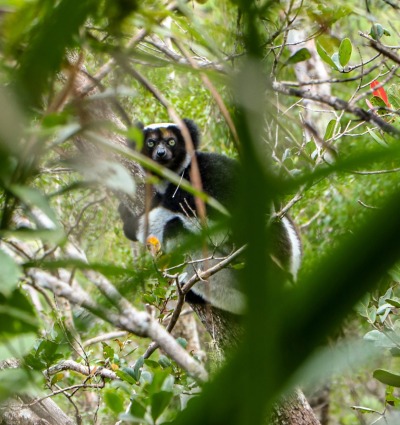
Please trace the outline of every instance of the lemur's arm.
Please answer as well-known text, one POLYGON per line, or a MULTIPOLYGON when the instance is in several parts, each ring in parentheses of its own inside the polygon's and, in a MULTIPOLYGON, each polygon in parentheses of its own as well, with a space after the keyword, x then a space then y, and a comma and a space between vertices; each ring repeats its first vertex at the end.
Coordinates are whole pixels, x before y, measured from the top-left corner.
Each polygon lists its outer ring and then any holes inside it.
POLYGON ((118 211, 123 222, 123 229, 125 236, 129 239, 133 241, 137 241, 137 233, 139 221, 141 215, 135 215, 131 209, 123 202, 121 202, 118 207, 118 211))

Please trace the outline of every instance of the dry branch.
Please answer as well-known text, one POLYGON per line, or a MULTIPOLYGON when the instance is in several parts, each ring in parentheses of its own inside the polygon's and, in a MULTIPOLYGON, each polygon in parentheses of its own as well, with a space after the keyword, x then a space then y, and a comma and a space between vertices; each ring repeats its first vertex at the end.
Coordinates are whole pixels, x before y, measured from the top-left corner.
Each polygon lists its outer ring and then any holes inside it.
POLYGON ((204 381, 207 379, 207 373, 203 367, 190 356, 162 326, 147 313, 139 311, 132 306, 127 300, 123 298, 113 286, 107 283, 105 279, 96 283, 106 295, 108 299, 112 300, 118 308, 119 312, 113 312, 96 304, 86 292, 79 288, 71 288, 68 284, 45 272, 38 270, 32 269, 28 271, 28 275, 34 280, 36 284, 51 291, 57 296, 68 299, 72 303, 82 307, 112 324, 116 327, 121 329, 143 337, 149 337, 154 341, 181 367, 197 380, 204 381))
POLYGON ((390 124, 373 112, 365 110, 341 99, 334 96, 318 95, 308 91, 282 85, 278 82, 274 82, 272 86, 275 91, 286 95, 313 100, 322 104, 330 106, 334 109, 340 111, 345 111, 352 114, 362 121, 369 122, 377 126, 383 131, 395 136, 400 136, 400 130, 390 124))

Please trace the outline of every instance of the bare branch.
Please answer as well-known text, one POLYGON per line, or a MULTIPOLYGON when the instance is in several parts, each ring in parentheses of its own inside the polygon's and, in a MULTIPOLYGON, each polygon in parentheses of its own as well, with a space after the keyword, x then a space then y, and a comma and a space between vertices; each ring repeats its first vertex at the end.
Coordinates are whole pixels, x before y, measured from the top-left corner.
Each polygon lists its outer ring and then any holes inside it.
POLYGON ((375 40, 371 37, 363 32, 359 32, 359 36, 366 38, 369 42, 371 47, 393 61, 398 64, 400 64, 400 56, 394 52, 391 48, 385 46, 380 42, 375 40))
POLYGON ((128 332, 124 331, 113 331, 115 332, 111 332, 104 334, 98 336, 87 340, 82 343, 82 346, 85 347, 96 344, 100 342, 112 340, 119 338, 128 336, 129 334, 128 332))
MULTIPOLYGON (((93 77, 92 81, 89 82, 84 86, 80 88, 80 96, 83 97, 90 93, 93 89, 97 87, 98 83, 112 71, 116 64, 115 58, 112 58, 101 67, 98 71, 93 77)), ((125 47, 125 50, 128 51, 132 49, 141 41, 145 38, 148 33, 148 28, 143 28, 136 33, 128 42, 125 47)), ((174 1, 166 7, 166 11, 174 11, 177 7, 177 2, 174 1)), ((162 18, 158 23, 162 22, 162 18)))
POLYGON ((45 372, 45 376, 49 377, 63 371, 70 370, 77 372, 85 376, 90 376, 92 377, 97 376, 113 380, 118 379, 116 373, 106 368, 102 367, 89 367, 85 365, 76 362, 72 360, 65 360, 49 368, 45 372))
POLYGON ((96 315, 102 318, 117 327, 142 337, 148 337, 157 342, 162 349, 182 368, 199 381, 205 381, 207 378, 207 373, 204 368, 189 355, 161 325, 146 313, 137 310, 125 299, 121 296, 115 288, 104 279, 98 280, 94 282, 99 289, 112 301, 118 309, 119 313, 113 312, 95 303, 86 292, 79 288, 72 288, 61 280, 42 271, 32 269, 28 271, 28 276, 35 280, 37 284, 52 291, 56 295, 67 299, 74 304, 80 305, 96 315))
POLYGON ((203 271, 199 271, 194 275, 183 285, 182 290, 184 294, 188 293, 190 289, 194 286, 194 284, 201 280, 205 280, 225 267, 229 264, 236 258, 245 250, 246 246, 243 246, 237 250, 227 257, 208 269, 203 271))

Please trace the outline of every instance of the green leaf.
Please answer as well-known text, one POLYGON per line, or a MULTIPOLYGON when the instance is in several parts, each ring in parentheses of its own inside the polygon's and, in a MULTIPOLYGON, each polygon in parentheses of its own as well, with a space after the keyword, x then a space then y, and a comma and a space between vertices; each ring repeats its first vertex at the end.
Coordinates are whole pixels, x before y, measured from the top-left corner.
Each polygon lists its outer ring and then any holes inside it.
POLYGON ((62 372, 60 372, 56 374, 52 377, 51 381, 51 385, 55 385, 57 383, 63 380, 65 376, 66 375, 62 372))
POLYGON ((369 35, 373 38, 373 39, 378 40, 385 34, 385 30, 382 26, 382 25, 378 23, 374 23, 371 27, 369 35))
POLYGON ((9 334, 28 333, 37 331, 37 321, 36 316, 31 304, 23 293, 18 288, 13 291, 11 295, 7 297, 0 293, 0 333, 9 334))
POLYGON ((333 119, 328 123, 324 137, 324 141, 326 141, 332 138, 334 130, 336 124, 336 120, 334 119, 333 119))
MULTIPOLYGON (((371 104, 375 107, 373 108, 386 108, 387 106, 383 99, 382 98, 377 96, 373 96, 370 100, 371 104)), ((381 112, 386 113, 386 111, 379 111, 378 109, 378 113, 381 112)))
POLYGON ((38 378, 39 375, 31 371, 28 372, 22 369, 18 368, 13 368, 9 369, 5 369, 0 371, 0 402, 12 397, 17 393, 21 393, 28 387, 32 384, 33 379, 38 378))
POLYGON ((367 127, 367 130, 368 132, 375 141, 379 144, 384 147, 388 147, 388 145, 384 139, 383 139, 375 133, 376 132, 367 127))
POLYGON ((131 175, 125 167, 118 163, 107 160, 99 160, 87 162, 87 161, 76 161, 71 164, 75 169, 82 173, 84 178, 87 183, 97 183, 106 187, 114 191, 122 192, 132 196, 136 193, 136 185, 131 175))
POLYGON ((342 65, 340 64, 339 57, 339 53, 337 52, 335 52, 331 57, 332 60, 335 65, 335 68, 340 71, 344 70, 343 69, 342 65))
POLYGON ((388 298, 390 299, 387 299, 387 302, 391 305, 397 308, 400 308, 400 299, 396 298, 397 299, 392 298, 388 298))
POLYGON ((36 351, 35 356, 37 358, 43 359, 45 363, 50 364, 54 362, 59 356, 56 356, 57 351, 59 346, 58 342, 57 342, 50 340, 42 340, 39 345, 36 351))
POLYGON ((171 362, 168 357, 167 357, 163 355, 159 357, 159 363, 164 369, 169 367, 171 366, 171 362))
POLYGON ((322 60, 335 69, 338 70, 337 66, 332 59, 328 54, 326 51, 318 41, 316 41, 316 48, 318 53, 322 60))
POLYGON ((154 394, 151 399, 151 414, 154 421, 156 421, 166 408, 169 404, 173 396, 173 392, 161 391, 159 392, 154 394))
MULTIPOLYGON (((365 335, 364 338, 367 341, 373 342, 375 346, 379 347, 388 348, 396 348, 398 344, 396 344, 395 340, 393 340, 383 333, 377 330, 372 330, 365 335)), ((390 334, 393 335, 393 333, 390 334)))
POLYGON ((185 350, 187 346, 188 345, 187 340, 181 337, 177 337, 179 338, 176 338, 176 340, 180 346, 181 345, 185 350))
POLYGON ((12 358, 21 358, 27 354, 33 348, 37 338, 35 333, 26 333, 18 335, 12 335, 6 338, 4 336, 0 345, 0 361, 12 358))
POLYGON ((375 306, 371 306, 367 311, 367 319, 371 322, 369 323, 374 323, 376 320, 377 310, 375 306))
POLYGON ((110 389, 105 390, 103 397, 106 404, 114 413, 118 414, 124 411, 124 400, 122 396, 119 392, 112 388, 110 389))
POLYGON ((21 275, 21 271, 20 266, 16 264, 14 260, 7 254, 2 250, 0 248, 0 271, 1 269, 0 278, 0 293, 7 297, 11 294, 16 287, 18 282, 21 275))
POLYGON ((55 230, 45 229, 41 229, 37 230, 33 229, 20 228, 15 230, 8 230, 0 231, 0 237, 15 237, 19 239, 28 241, 35 240, 39 240, 50 243, 59 244, 65 239, 65 235, 62 228, 56 228, 55 230))
POLYGON ((339 48, 339 61, 341 65, 343 67, 347 65, 351 57, 352 51, 352 44, 349 38, 346 38, 342 40, 342 41, 339 48))
POLYGON ((400 387, 400 374, 390 371, 382 369, 378 369, 373 372, 373 377, 382 383, 388 385, 395 387, 400 387))
POLYGON ((112 361, 114 359, 114 355, 115 353, 114 349, 107 344, 103 342, 102 341, 103 351, 103 355, 104 359, 108 359, 112 361))
POLYGON ((119 369, 116 371, 115 372, 118 377, 128 383, 134 385, 137 383, 137 380, 135 379, 134 372, 132 368, 124 367, 126 368, 119 369))
POLYGON ((144 360, 143 356, 140 356, 137 360, 134 366, 133 371, 133 375, 132 375, 135 380, 138 381, 140 380, 141 372, 141 370, 144 364, 144 360))
POLYGON ((137 400, 137 397, 134 397, 132 400, 129 410, 129 412, 132 416, 136 418, 143 419, 146 412, 146 408, 137 400))
POLYGON ((98 6, 98 2, 94 0, 62 0, 53 7, 50 7, 44 10, 44 17, 34 19, 37 23, 31 32, 29 42, 25 50, 20 57, 20 65, 17 71, 16 80, 16 84, 24 101, 26 101, 30 104, 39 104, 42 93, 50 86, 50 79, 59 69, 65 53, 65 48, 74 46, 74 37, 78 36, 81 27, 91 12, 95 11, 98 6), (49 48, 49 42, 51 42, 51 48, 49 48))
POLYGON ((311 55, 308 49, 306 48, 302 48, 289 57, 289 58, 285 63, 285 65, 290 65, 307 60, 311 58, 311 55))
POLYGON ((388 96, 389 103, 391 104, 393 109, 397 110, 400 109, 400 89, 399 85, 395 84, 391 84, 386 91, 388 96))

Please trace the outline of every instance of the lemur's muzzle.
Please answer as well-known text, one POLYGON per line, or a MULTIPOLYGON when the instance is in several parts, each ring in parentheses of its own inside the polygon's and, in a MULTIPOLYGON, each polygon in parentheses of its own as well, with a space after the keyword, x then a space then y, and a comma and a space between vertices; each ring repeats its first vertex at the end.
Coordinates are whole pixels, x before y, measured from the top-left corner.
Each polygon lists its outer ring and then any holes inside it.
POLYGON ((166 149, 162 147, 161 147, 157 149, 156 154, 157 159, 162 159, 166 157, 167 153, 166 149))

